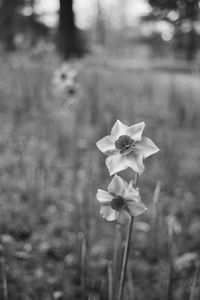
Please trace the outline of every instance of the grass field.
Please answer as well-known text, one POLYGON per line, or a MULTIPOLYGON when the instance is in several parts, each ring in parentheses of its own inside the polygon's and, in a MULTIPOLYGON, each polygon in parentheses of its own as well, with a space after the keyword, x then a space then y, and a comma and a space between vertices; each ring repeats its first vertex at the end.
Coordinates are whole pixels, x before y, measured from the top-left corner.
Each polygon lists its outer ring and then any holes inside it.
MULTIPOLYGON (((140 177, 142 200, 149 209, 144 215, 136 219, 128 270, 128 283, 125 290, 125 299, 165 299, 169 276, 170 246, 173 262, 172 287, 173 300, 197 300, 200 294, 200 289, 194 287, 195 279, 199 284, 198 270, 200 247, 199 239, 200 229, 199 173, 200 159, 200 97, 200 76, 191 74, 171 73, 147 69, 136 70, 118 68, 89 58, 80 63, 78 79, 79 85, 79 101, 69 107, 68 103, 69 99, 58 94, 52 83, 53 72, 60 65, 57 58, 36 59, 15 54, 0 59, 0 186, 0 250, 1 258, 0 281, 0 300, 94 299, 107 300, 107 276, 109 262, 112 258, 114 244, 115 224, 107 222, 100 217, 96 194, 97 187, 105 190, 110 178, 104 163, 105 157, 97 150, 95 142, 108 133, 117 118, 130 125, 142 121, 146 123, 145 135, 151 138, 160 149, 159 153, 146 161, 147 171, 140 177), (171 247, 168 240, 169 216, 175 216, 175 231, 174 238, 171 247), (153 194, 159 179, 162 183, 159 201, 153 205, 153 194)), ((118 265, 120 263, 125 227, 118 230, 117 241, 119 242, 118 265)), ((130 178, 130 171, 124 171, 125 177, 130 178)))

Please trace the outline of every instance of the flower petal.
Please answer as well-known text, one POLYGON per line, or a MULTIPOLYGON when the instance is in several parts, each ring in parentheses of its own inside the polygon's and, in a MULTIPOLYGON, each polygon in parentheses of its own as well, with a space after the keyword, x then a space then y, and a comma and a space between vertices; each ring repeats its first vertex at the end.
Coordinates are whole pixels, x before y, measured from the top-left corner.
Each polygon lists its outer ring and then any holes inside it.
POLYGON ((113 221, 116 220, 116 211, 114 210, 109 206, 102 206, 100 210, 100 213, 105 219, 109 221, 113 221))
POLYGON ((128 188, 125 188, 123 197, 124 197, 125 200, 132 200, 136 202, 139 202, 141 198, 139 194, 139 191, 133 188, 132 189, 128 188))
POLYGON ((140 141, 142 136, 143 131, 145 126, 145 123, 143 122, 136 124, 129 127, 128 128, 126 133, 133 139, 136 141, 140 141))
POLYGON ((97 191, 96 197, 99 202, 103 204, 108 204, 112 201, 113 197, 111 194, 106 191, 99 189, 97 191))
POLYGON ((109 171, 110 175, 116 174, 117 173, 121 171, 126 169, 128 167, 127 165, 127 161, 126 156, 122 156, 119 154, 115 155, 113 155, 109 156, 106 160, 106 165, 109 171))
POLYGON ((107 136, 106 136, 97 142, 96 144, 99 150, 104 153, 115 150, 116 149, 115 146, 115 142, 113 137, 109 135, 107 136))
POLYGON ((138 202, 132 201, 128 202, 126 202, 127 205, 130 211, 130 214, 133 216, 137 216, 145 212, 147 209, 143 202, 141 201, 138 202))
POLYGON ((136 149, 133 149, 135 150, 131 152, 126 158, 126 166, 131 168, 134 171, 140 175, 144 172, 145 168, 143 164, 143 159, 142 152, 140 151, 136 151, 136 149))
POLYGON ((135 148, 141 150, 144 158, 146 158, 153 154, 158 152, 160 150, 157 147, 150 138, 146 137, 142 137, 141 141, 138 143, 137 143, 135 148))
POLYGON ((122 121, 117 120, 112 128, 111 132, 111 136, 115 138, 116 139, 120 138, 119 137, 119 136, 124 135, 125 135, 128 128, 129 127, 121 122, 122 121))
POLYGON ((114 177, 108 186, 108 190, 109 192, 114 194, 117 195, 123 196, 125 187, 128 187, 128 184, 119 176, 115 175, 114 177))
POLYGON ((135 181, 134 180, 130 180, 129 185, 128 183, 128 188, 131 192, 133 190, 136 191, 139 195, 139 188, 137 187, 135 187, 135 181))
POLYGON ((117 221, 121 224, 123 224, 127 222, 130 218, 130 217, 126 211, 122 209, 117 217, 117 221))

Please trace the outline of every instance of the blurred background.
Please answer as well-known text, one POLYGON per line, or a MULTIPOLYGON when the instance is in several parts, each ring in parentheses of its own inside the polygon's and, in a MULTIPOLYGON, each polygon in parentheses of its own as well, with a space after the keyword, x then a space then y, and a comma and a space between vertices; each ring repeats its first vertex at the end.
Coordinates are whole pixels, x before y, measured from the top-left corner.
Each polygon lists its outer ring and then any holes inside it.
MULTIPOLYGON (((149 211, 135 220, 123 300, 174 300, 197 300, 200 296, 199 271, 200 237, 200 171, 200 23, 199 14, 200 4, 198 0, 6 0, 0 0, 0 239, 0 300, 46 300, 61 299, 116 300, 115 289, 112 285, 113 278, 118 279, 126 232, 126 225, 122 226, 103 220, 99 214, 100 208, 96 200, 97 187, 106 190, 110 179, 103 154, 96 148, 96 141, 108 134, 117 118, 128 125, 143 121, 147 124, 143 135, 150 137, 160 149, 159 153, 145 161, 146 170, 139 180, 140 192, 149 211)), ((128 170, 121 175, 128 180, 132 179, 132 173, 128 170)))

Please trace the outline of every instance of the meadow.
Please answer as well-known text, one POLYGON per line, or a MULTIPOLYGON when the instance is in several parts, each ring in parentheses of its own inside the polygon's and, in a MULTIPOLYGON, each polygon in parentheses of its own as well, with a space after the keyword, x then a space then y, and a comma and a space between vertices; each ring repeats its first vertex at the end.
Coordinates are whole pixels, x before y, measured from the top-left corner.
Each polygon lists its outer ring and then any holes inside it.
MULTIPOLYGON (((107 58, 97 59, 90 57, 74 64, 78 69, 78 100, 69 105, 69 96, 59 94, 52 82, 54 72, 61 64, 58 58, 52 53, 41 57, 17 54, 3 56, 0 60, 0 220, 0 300, 35 300, 70 299, 108 300, 108 280, 113 250, 118 248, 116 262, 120 266, 125 230, 125 226, 116 227, 114 222, 107 222, 101 218, 96 197, 97 188, 105 189, 110 178, 104 164, 105 158, 96 147, 96 141, 108 134, 116 119, 130 125, 142 121, 146 123, 144 135, 152 138, 161 151, 145 161, 146 171, 140 178, 139 184, 142 194, 142 199, 148 208, 147 212, 135 220, 127 276, 127 282, 124 299, 153 300, 157 299, 196 300, 200 294, 199 282, 200 226, 199 176, 200 154, 200 97, 200 78, 198 74, 153 70, 149 68, 122 68, 115 64, 107 64, 107 58), (169 237, 169 230, 173 230, 173 241, 169 237)), ((124 171, 125 177, 130 177, 130 171, 124 171)))

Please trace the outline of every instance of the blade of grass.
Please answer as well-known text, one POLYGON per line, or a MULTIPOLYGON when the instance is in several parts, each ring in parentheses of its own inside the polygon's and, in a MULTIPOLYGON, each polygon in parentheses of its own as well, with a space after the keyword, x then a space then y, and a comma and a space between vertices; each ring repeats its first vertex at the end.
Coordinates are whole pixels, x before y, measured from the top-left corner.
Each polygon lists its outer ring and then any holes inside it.
POLYGON ((152 199, 153 204, 152 213, 152 238, 154 242, 152 243, 153 245, 153 253, 154 257, 156 260, 160 258, 158 258, 159 250, 159 236, 158 238, 159 230, 159 211, 158 204, 161 188, 162 183, 161 180, 157 180, 153 196, 153 201, 152 199))
POLYGON ((173 300, 173 234, 174 236, 173 229, 171 232, 169 229, 168 236, 168 261, 169 265, 168 272, 168 283, 166 297, 167 300, 173 300))
POLYGON ((198 262, 196 266, 196 270, 194 276, 191 288, 191 292, 190 295, 189 300, 195 300, 196 290, 198 288, 198 284, 200 273, 200 263, 198 262))
POLYGON ((156 183, 156 184, 153 196, 153 208, 152 217, 154 222, 155 222, 157 215, 157 204, 159 200, 160 193, 162 184, 162 181, 161 180, 157 180, 156 183))
POLYGON ((110 260, 108 263, 108 300, 112 300, 113 298, 113 274, 112 263, 110 260))
POLYGON ((8 300, 8 292, 7 279, 6 264, 5 259, 6 258, 2 257, 2 273, 3 289, 3 295, 4 299, 3 297, 4 300, 8 300))
POLYGON ((134 287, 132 275, 131 268, 129 265, 127 268, 127 278, 128 288, 130 296, 130 299, 133 300, 135 299, 135 296, 134 287))

